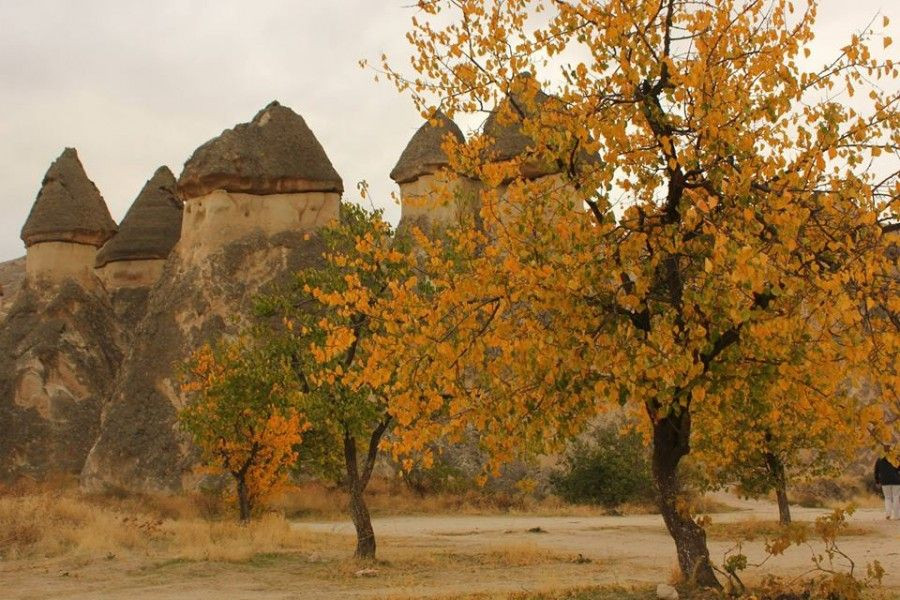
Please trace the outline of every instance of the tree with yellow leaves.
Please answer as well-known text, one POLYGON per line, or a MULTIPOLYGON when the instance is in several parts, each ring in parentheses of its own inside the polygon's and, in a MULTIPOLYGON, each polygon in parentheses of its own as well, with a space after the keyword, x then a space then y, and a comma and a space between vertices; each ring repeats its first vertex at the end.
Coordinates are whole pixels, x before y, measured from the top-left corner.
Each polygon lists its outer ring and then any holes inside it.
MULTIPOLYGON (((801 67, 814 33, 816 5, 782 0, 502 0, 422 0, 408 36, 414 48, 411 77, 384 64, 383 71, 427 116, 437 104, 449 115, 493 109, 483 133, 463 143, 448 138, 444 145, 455 171, 481 181, 479 216, 441 237, 418 237, 422 257, 417 275, 395 286, 381 310, 385 328, 373 347, 368 374, 392 380, 391 411, 400 426, 396 450, 412 451, 443 435, 453 440, 474 427, 497 463, 528 447, 548 447, 580 430, 596 413, 620 404, 643 416, 651 433, 653 470, 662 516, 673 538, 683 575, 703 585, 718 586, 702 527, 685 511, 677 465, 690 452, 694 422, 724 428, 741 407, 762 364, 776 369, 772 391, 781 402, 793 402, 798 422, 821 423, 824 415, 845 409, 855 428, 876 442, 890 442, 894 431, 887 417, 898 414, 897 348, 900 298, 889 238, 898 228, 900 124, 895 62, 875 57, 873 42, 887 49, 891 40, 871 27, 853 36, 818 70, 801 67), (521 147, 512 154, 500 139, 510 132, 521 147), (855 393, 864 386, 878 391, 868 399, 855 393)), ((758 444, 759 436, 748 436, 741 443, 758 444)))
POLYGON ((816 376, 804 362, 794 360, 804 370, 793 373, 790 363, 779 367, 762 363, 750 377, 744 394, 732 396, 728 405, 722 407, 714 400, 693 405, 692 461, 703 484, 714 489, 736 484, 743 495, 757 497, 774 492, 778 506, 780 523, 787 524, 792 522, 787 488, 790 482, 837 475, 857 458, 866 441, 866 431, 857 427, 857 412, 871 400, 871 391, 861 390, 835 397, 834 401, 817 403, 815 408, 818 412, 815 419, 810 419, 811 406, 804 402, 803 379, 816 376))
POLYGON ((378 211, 370 212, 356 205, 342 205, 340 221, 317 232, 325 246, 321 262, 297 273, 290 285, 278 292, 258 299, 260 314, 268 323, 257 328, 254 335, 269 345, 281 360, 289 364, 292 374, 291 389, 296 391, 299 408, 309 421, 308 451, 317 458, 320 466, 342 462, 350 512, 357 534, 356 558, 372 559, 376 552, 376 540, 364 494, 373 472, 382 440, 392 424, 387 392, 392 376, 369 372, 373 336, 386 335, 385 323, 377 312, 381 302, 390 296, 394 280, 405 280, 411 266, 412 255, 404 249, 404 239, 396 238, 378 211))
POLYGON ((295 395, 291 390, 292 373, 289 366, 267 348, 256 345, 247 339, 222 340, 216 347, 205 345, 195 352, 186 367, 181 388, 190 398, 179 414, 179 423, 191 436, 201 451, 204 462, 215 471, 229 473, 235 481, 240 521, 249 521, 254 509, 284 481, 289 469, 297 460, 296 448, 301 441, 302 432, 309 426, 297 411, 295 395))

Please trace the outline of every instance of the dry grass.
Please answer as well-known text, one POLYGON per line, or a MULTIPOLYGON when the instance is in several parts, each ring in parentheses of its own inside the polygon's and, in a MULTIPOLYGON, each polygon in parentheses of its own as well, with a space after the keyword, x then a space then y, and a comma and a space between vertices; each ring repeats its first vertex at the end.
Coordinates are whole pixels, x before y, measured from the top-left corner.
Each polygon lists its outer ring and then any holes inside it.
POLYGON ((821 508, 832 509, 845 506, 851 503, 859 507, 868 508, 879 508, 882 504, 882 497, 872 492, 870 477, 868 473, 864 476, 845 475, 837 478, 822 478, 795 483, 788 492, 792 502, 806 508, 821 508))
POLYGON ((123 499, 82 494, 72 489, 50 493, 19 493, 0 496, 0 557, 7 559, 67 556, 106 556, 110 558, 124 554, 139 554, 166 559, 228 561, 244 561, 262 553, 291 553, 315 550, 328 542, 327 536, 296 531, 282 515, 268 514, 246 526, 230 520, 206 520, 195 516, 196 506, 190 498, 160 497, 148 502, 147 497, 123 499))
MULTIPOLYGON (((439 493, 421 496, 413 492, 399 481, 373 477, 366 491, 366 499, 370 513, 375 516, 446 514, 481 515, 498 514, 524 514, 544 516, 591 516, 608 514, 608 510, 597 506, 568 504, 554 495, 539 500, 524 494, 516 495, 470 491, 461 494, 439 493)), ((347 496, 341 489, 315 482, 310 482, 287 487, 269 502, 271 508, 284 514, 288 519, 333 519, 338 520, 347 518, 347 496)), ((640 505, 626 505, 616 511, 625 514, 645 514, 653 509, 640 505)))
MULTIPOLYGON (((752 519, 723 523, 713 522, 705 527, 706 532, 710 539, 736 541, 749 541, 773 538, 784 532, 785 526, 776 521, 752 519)), ((841 536, 861 537, 877 533, 877 529, 855 524, 848 524, 841 532, 841 536)), ((809 534, 813 532, 813 523, 802 521, 796 521, 788 527, 803 529, 809 534)))
POLYGON ((722 513, 736 511, 735 507, 720 501, 710 496, 704 495, 699 495, 690 499, 690 508, 691 514, 697 515, 722 513))
POLYGON ((541 592, 528 592, 508 594, 476 594, 460 596, 449 596, 443 597, 437 600, 574 600, 651 600, 656 598, 655 590, 648 586, 640 587, 600 586, 588 586, 557 591, 541 592))

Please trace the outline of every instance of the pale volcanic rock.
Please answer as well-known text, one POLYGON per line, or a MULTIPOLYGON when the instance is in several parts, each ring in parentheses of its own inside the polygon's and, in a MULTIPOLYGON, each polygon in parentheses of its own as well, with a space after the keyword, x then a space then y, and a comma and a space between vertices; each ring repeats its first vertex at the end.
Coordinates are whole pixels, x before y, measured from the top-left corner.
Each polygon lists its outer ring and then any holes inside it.
POLYGON ((98 252, 96 260, 96 267, 101 268, 113 263, 152 260, 165 260, 180 237, 183 203, 177 195, 175 177, 167 167, 161 166, 145 184, 120 224, 116 235, 109 240, 98 252))
POLYGON ((75 149, 67 148, 50 166, 44 178, 39 192, 21 232, 21 238, 26 246, 26 277, 35 285, 46 289, 73 279, 82 285, 90 287, 99 285, 93 269, 97 251, 116 232, 117 228, 99 191, 86 174, 75 149))
POLYGON ((413 135, 389 176, 399 185, 401 198, 401 217, 398 229, 399 235, 405 235, 411 226, 432 234, 435 225, 448 225, 458 220, 463 211, 472 214, 477 213, 477 186, 475 181, 451 172, 449 158, 444 150, 443 145, 448 136, 461 144, 465 142, 465 137, 455 122, 440 111, 436 111, 413 135))
MULTIPOLYGON (((561 114, 566 112, 566 106, 559 98, 545 93, 532 74, 525 72, 520 74, 512 81, 509 94, 495 108, 489 115, 483 126, 483 134, 489 138, 484 159, 494 162, 504 162, 522 158, 520 175, 526 178, 537 178, 561 172, 568 168, 568 164, 564 164, 558 159, 549 161, 540 156, 536 143, 525 131, 525 120, 530 119, 540 120, 539 114, 561 114)), ((578 151, 574 157, 576 168, 598 164, 600 160, 598 155, 578 151)), ((557 152, 564 150, 563 154, 568 162, 569 148, 557 148, 557 152)))
POLYGON ((59 284, 52 295, 36 290, 26 281, 0 330, 0 432, 0 479, 8 480, 21 476, 39 477, 56 472, 78 474, 99 430, 101 408, 112 387, 113 380, 121 360, 116 318, 108 299, 94 289, 86 289, 73 279, 59 284))
POLYGON ((338 215, 342 182, 316 139, 298 114, 273 102, 248 123, 239 125, 200 147, 188 161, 177 185, 184 204, 181 238, 167 258, 160 279, 151 291, 144 315, 134 333, 133 346, 125 358, 103 417, 100 434, 82 471, 82 485, 95 490, 110 486, 142 490, 174 490, 195 484, 196 453, 188 439, 177 428, 177 411, 184 403, 177 370, 201 344, 214 341, 223 334, 235 331, 246 320, 258 292, 321 259, 322 244, 315 230, 338 215))
POLYGON ((399 184, 412 182, 424 175, 432 174, 443 168, 449 167, 449 159, 443 149, 444 140, 448 135, 461 143, 465 143, 465 137, 456 123, 440 111, 436 111, 416 132, 410 140, 390 174, 390 178, 399 184))

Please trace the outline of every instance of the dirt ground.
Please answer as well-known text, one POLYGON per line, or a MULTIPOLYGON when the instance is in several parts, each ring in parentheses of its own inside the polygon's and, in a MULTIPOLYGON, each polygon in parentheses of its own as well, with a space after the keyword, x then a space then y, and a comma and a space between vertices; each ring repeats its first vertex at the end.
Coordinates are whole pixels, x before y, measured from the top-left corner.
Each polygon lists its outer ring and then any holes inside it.
MULTIPOLYGON (((674 547, 658 515, 575 517, 535 517, 519 515, 473 516, 440 516, 390 517, 373 520, 379 543, 379 562, 368 566, 376 572, 362 577, 355 572, 365 567, 348 558, 354 543, 350 522, 296 522, 294 527, 323 541, 303 553, 284 555, 260 555, 249 561, 234 563, 178 560, 161 562, 138 556, 0 562, 0 599, 186 599, 195 600, 232 599, 439 598, 550 590, 595 585, 647 586, 670 580, 675 567, 674 547)), ((900 596, 900 522, 885 522, 879 509, 859 509, 850 519, 855 534, 844 538, 839 546, 857 563, 857 573, 865 572, 865 564, 877 558, 886 570, 884 587, 900 596)), ((811 552, 822 549, 814 543, 812 547, 795 547, 766 564, 765 570, 749 568, 745 580, 753 581, 765 572, 791 576, 809 570, 811 552)), ((766 502, 744 502, 731 498, 726 502, 740 510, 713 515, 713 523, 752 523, 777 518, 775 507, 766 502)), ((710 548, 715 561, 734 545, 728 539, 711 539, 710 548)), ((826 511, 794 507, 795 521, 811 521, 826 511)), ((761 540, 743 545, 752 564, 763 557, 761 540)))

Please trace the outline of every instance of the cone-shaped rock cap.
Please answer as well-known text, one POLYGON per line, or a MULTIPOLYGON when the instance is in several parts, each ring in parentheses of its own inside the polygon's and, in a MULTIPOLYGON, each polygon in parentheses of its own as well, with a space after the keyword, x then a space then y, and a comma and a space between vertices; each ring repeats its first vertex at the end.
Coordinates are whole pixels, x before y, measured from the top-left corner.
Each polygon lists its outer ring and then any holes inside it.
POLYGON ((270 194, 317 191, 322 192, 343 192, 342 178, 337 174, 324 150, 301 116, 276 102, 272 102, 255 116, 251 122, 239 124, 199 147, 188 160, 178 181, 178 188, 184 199, 201 196, 217 189, 263 195, 270 194))
POLYGON ((533 144, 533 140, 522 131, 522 115, 529 115, 552 98, 541 90, 537 81, 530 73, 520 73, 512 83, 510 97, 502 101, 489 115, 485 122, 483 132, 493 140, 490 146, 490 159, 500 161, 509 160, 525 152, 533 144))
POLYGON ((21 238, 27 246, 37 243, 54 241, 75 242, 100 246, 116 232, 117 228, 98 189, 87 176, 74 148, 66 148, 60 156, 52 163, 45 176, 35 202, 21 232, 21 238))
POLYGON ((460 142, 465 142, 464 135, 455 122, 438 110, 415 133, 402 153, 396 165, 390 173, 390 178, 399 184, 410 182, 425 174, 431 173, 449 164, 448 158, 442 149, 442 144, 448 132, 460 142))
POLYGON ((165 259, 180 237, 182 214, 182 203, 176 193, 176 181, 173 174, 166 166, 159 168, 144 186, 120 224, 118 233, 97 252, 96 267, 102 267, 108 263, 119 261, 165 259))
MULTIPOLYGON (((491 138, 485 158, 492 161, 506 161, 526 153, 530 148, 534 149, 535 141, 523 132, 523 119, 535 115, 538 111, 563 112, 567 109, 560 99, 542 92, 539 84, 532 74, 526 72, 520 74, 513 80, 509 97, 503 100, 491 113, 486 120, 483 129, 484 133, 491 138)), ((556 172, 560 169, 558 164, 542 164, 535 161, 523 165, 522 174, 527 177, 538 177, 556 172)), ((599 156, 581 151, 577 155, 578 162, 584 165, 594 165, 600 162, 599 156)), ((564 153, 568 156, 569 150, 564 153)))

